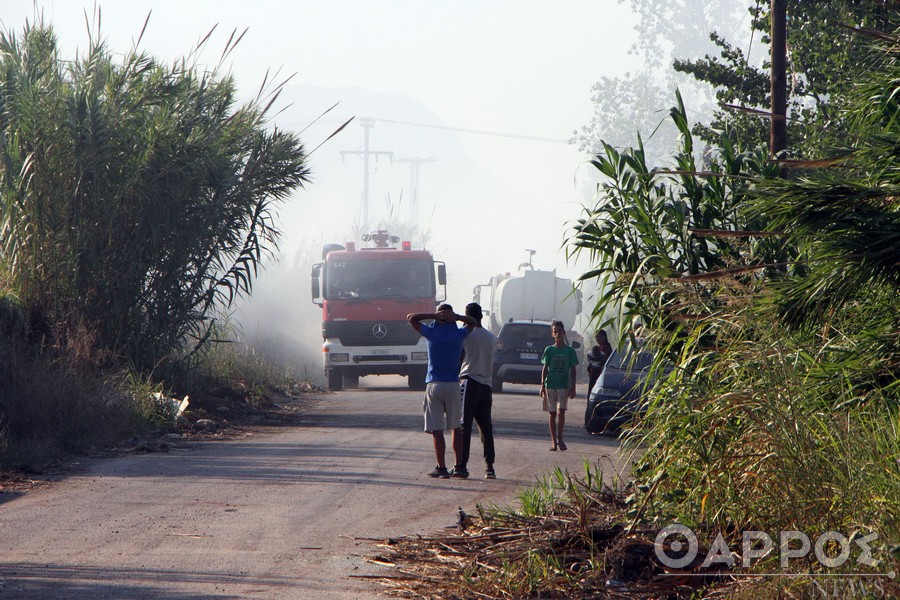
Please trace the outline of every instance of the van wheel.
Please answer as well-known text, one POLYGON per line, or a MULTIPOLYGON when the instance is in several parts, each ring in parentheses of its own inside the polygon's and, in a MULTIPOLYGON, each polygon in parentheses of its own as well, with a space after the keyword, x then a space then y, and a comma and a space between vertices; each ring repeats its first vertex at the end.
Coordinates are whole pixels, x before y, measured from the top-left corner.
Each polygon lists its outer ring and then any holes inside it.
POLYGON ((503 380, 496 376, 492 377, 492 391, 497 393, 502 392, 503 388, 503 380))

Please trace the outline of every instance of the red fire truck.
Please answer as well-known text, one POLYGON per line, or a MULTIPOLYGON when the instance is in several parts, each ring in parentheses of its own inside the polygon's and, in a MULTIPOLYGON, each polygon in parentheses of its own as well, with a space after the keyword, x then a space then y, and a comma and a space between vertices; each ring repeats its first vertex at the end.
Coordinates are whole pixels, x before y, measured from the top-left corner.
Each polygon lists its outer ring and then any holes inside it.
POLYGON ((408 323, 406 318, 409 313, 434 312, 437 304, 446 298, 446 268, 443 262, 434 260, 430 252, 423 249, 413 250, 409 241, 405 241, 397 248, 400 239, 383 230, 361 236, 367 247, 357 249, 354 243, 324 245, 322 262, 312 266, 312 295, 314 303, 322 307, 323 319, 322 327, 324 367, 328 390, 358 386, 359 377, 370 375, 395 374, 407 376, 409 388, 424 389, 427 369, 427 348, 424 339, 408 323), (442 287, 441 298, 437 298, 438 285, 442 287))

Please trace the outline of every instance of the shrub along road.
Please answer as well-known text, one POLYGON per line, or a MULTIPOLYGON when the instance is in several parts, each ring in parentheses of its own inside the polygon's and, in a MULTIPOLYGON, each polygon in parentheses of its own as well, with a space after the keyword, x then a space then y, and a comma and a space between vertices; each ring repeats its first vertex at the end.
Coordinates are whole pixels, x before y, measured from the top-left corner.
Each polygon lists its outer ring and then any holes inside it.
POLYGON ((624 468, 616 440, 589 436, 581 426, 585 398, 574 399, 569 420, 566 452, 549 452, 549 434, 535 386, 514 386, 494 398, 494 416, 497 450, 497 480, 484 480, 480 440, 473 438, 470 480, 433 480, 426 475, 435 466, 430 437, 422 432, 422 393, 408 391, 400 378, 371 377, 361 382, 372 387, 303 399, 299 420, 295 425, 263 428, 228 441, 178 442, 170 450, 82 462, 75 473, 22 494, 0 493, 0 598, 49 599, 75 598, 146 599, 314 598, 329 599, 374 598, 385 590, 368 576, 389 572, 366 558, 377 554, 376 540, 436 531, 456 524, 458 507, 473 513, 477 504, 515 505, 517 490, 534 484, 538 476, 558 466, 580 475, 586 462, 600 465, 608 476, 624 468))

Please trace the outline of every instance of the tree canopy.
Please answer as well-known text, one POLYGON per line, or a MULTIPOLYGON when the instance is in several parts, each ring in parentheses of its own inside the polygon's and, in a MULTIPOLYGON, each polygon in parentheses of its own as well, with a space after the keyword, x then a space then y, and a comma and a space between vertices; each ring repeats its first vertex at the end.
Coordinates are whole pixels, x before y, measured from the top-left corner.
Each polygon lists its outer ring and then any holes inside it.
MULTIPOLYGON (((640 58, 642 65, 620 76, 602 76, 592 87, 593 114, 589 123, 573 133, 572 142, 578 144, 581 150, 592 153, 600 153, 605 143, 620 151, 633 144, 635 134, 641 134, 646 155, 652 163, 665 157, 674 145, 679 132, 667 117, 676 87, 680 89, 692 114, 704 119, 711 114, 712 89, 670 69, 674 58, 701 57, 713 47, 706 40, 710 32, 716 30, 728 37, 739 35, 746 17, 746 2, 742 0, 697 1, 689 0, 665 1, 661 0, 618 0, 620 4, 629 4, 637 18, 635 41, 628 52, 640 58)), ((602 65, 609 66, 609 61, 600 61, 602 65)))
POLYGON ((753 141, 737 120, 727 131, 706 130, 717 138, 701 169, 689 159, 693 139, 681 103, 671 111, 683 138, 672 170, 648 166, 641 143, 620 153, 608 147, 593 162, 604 176, 596 198, 573 227, 573 252, 589 252, 594 268, 582 277, 603 279, 596 317, 609 316, 622 325, 620 340, 640 326, 643 340, 658 358, 625 441, 641 449, 635 475, 635 523, 647 515, 724 531, 771 530, 844 531, 850 536, 876 534, 880 561, 891 561, 890 547, 898 536, 899 495, 897 409, 900 398, 900 278, 896 250, 900 235, 897 155, 900 144, 900 105, 898 99, 900 31, 896 12, 886 15, 892 27, 879 32, 861 27, 853 30, 854 67, 836 78, 827 107, 841 107, 835 125, 840 136, 808 130, 801 149, 813 155, 830 154, 829 144, 839 139, 844 150, 825 159, 795 161, 785 170, 759 146, 740 152, 732 137, 753 141))
MULTIPOLYGON (((869 48, 868 40, 853 34, 854 28, 882 29, 888 26, 889 9, 882 0, 835 0, 826 2, 789 2, 787 9, 786 35, 788 51, 788 143, 792 155, 810 157, 812 152, 822 152, 825 148, 845 146, 848 129, 845 116, 848 107, 845 101, 865 63, 869 48)), ((698 123, 694 131, 707 142, 714 143, 720 131, 729 131, 739 146, 746 148, 767 143, 769 119, 722 106, 726 104, 768 112, 770 108, 770 59, 755 65, 738 44, 713 31, 709 37, 719 50, 719 56, 707 55, 701 59, 677 58, 673 65, 676 71, 687 73, 712 87, 720 106, 708 123, 698 123)), ((751 28, 762 44, 769 44, 771 24, 768 1, 751 5, 751 28)))
MULTIPOLYGON (((696 121, 692 128, 699 140, 715 147, 721 132, 727 132, 737 147, 747 149, 768 143, 768 118, 724 105, 765 112, 770 111, 769 2, 753 2, 745 0, 692 2, 665 2, 661 0, 627 0, 638 17, 638 38, 630 52, 641 55, 645 63, 641 70, 618 77, 602 77, 592 88, 594 112, 590 122, 573 135, 572 141, 588 152, 601 153, 602 141, 620 150, 630 145, 636 132, 641 134, 647 155, 657 161, 673 147, 678 131, 666 122, 666 111, 676 87, 680 88, 696 121)), ((865 58, 868 42, 853 35, 853 29, 884 29, 891 9, 883 0, 838 0, 826 2, 788 2, 786 31, 788 50, 788 143, 793 157, 811 157, 810 152, 845 146, 848 127, 843 118, 847 108, 843 103, 865 58)))

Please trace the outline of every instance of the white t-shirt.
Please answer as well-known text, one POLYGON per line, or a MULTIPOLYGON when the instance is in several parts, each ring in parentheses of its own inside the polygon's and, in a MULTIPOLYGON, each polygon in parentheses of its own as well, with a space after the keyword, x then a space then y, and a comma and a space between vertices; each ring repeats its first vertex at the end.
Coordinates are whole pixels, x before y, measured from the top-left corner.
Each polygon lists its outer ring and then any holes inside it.
POLYGON ((483 327, 475 327, 464 342, 465 356, 461 365, 460 378, 466 376, 482 384, 490 386, 492 382, 493 361, 496 344, 496 337, 488 330, 483 327))

